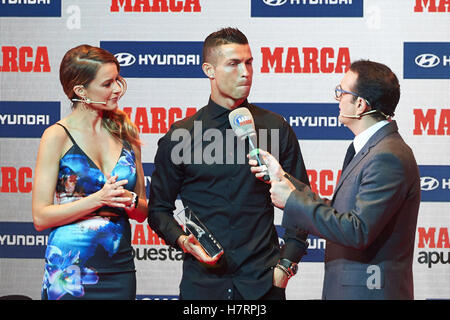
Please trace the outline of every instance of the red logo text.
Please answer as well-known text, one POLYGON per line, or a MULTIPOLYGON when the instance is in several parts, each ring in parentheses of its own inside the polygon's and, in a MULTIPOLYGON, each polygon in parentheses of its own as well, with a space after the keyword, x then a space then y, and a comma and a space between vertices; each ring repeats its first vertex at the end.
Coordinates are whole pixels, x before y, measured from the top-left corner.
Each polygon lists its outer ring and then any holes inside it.
POLYGON ((3 58, 2 60, 2 64, 0 67, 0 72, 50 72, 51 70, 49 62, 47 47, 37 47, 35 51, 31 46, 25 46, 18 48, 14 46, 3 46, 1 49, 3 58))
POLYGON ((313 192, 325 197, 330 197, 333 195, 334 189, 336 185, 339 180, 341 173, 340 169, 336 175, 332 170, 319 170, 321 171, 313 170, 307 170, 308 177, 310 182, 311 189, 313 192))
POLYGON ((119 12, 121 9, 125 12, 200 12, 201 10, 200 0, 152 0, 154 1, 146 0, 112 0, 110 10, 112 12, 119 12))
POLYGON ((421 135, 425 134, 430 135, 450 135, 450 109, 443 109, 439 110, 435 109, 427 109, 424 115, 424 110, 420 109, 414 109, 415 125, 413 133, 415 135, 421 135))
POLYGON ((196 113, 197 109, 192 107, 188 108, 184 111, 181 108, 175 107, 166 108, 162 107, 150 107, 152 108, 139 107, 135 108, 134 114, 132 107, 125 107, 123 110, 137 126, 142 134, 162 134, 166 133, 172 124, 177 121, 190 116, 196 113))
POLYGON ((32 169, 29 167, 22 167, 18 169, 14 167, 0 167, 1 177, 1 181, 0 192, 5 193, 30 193, 32 190, 32 169))
POLYGON ((448 228, 442 227, 437 230, 435 227, 431 227, 427 228, 419 227, 418 230, 418 248, 450 248, 450 242, 449 237, 448 228))
POLYGON ((261 73, 268 73, 272 72, 277 73, 343 73, 349 70, 351 62, 350 57, 349 48, 339 48, 336 55, 335 48, 326 47, 320 49, 313 47, 306 47, 302 48, 292 47, 287 48, 277 47, 272 49, 268 47, 261 47, 262 61, 261 73))
POLYGON ((415 3, 414 12, 424 12, 424 9, 429 12, 450 12, 450 1, 448 0, 416 0, 415 3))

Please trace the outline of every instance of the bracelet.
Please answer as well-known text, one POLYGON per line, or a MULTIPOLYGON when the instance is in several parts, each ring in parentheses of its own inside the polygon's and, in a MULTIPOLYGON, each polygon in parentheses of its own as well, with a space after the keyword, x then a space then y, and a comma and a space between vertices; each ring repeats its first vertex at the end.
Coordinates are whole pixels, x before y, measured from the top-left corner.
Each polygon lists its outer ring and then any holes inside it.
POLYGON ((137 208, 139 203, 139 197, 136 193, 136 197, 134 199, 134 208, 137 208))
POLYGON ((139 197, 135 192, 131 192, 132 196, 133 196, 131 204, 127 207, 129 208, 137 208, 139 199, 139 197))

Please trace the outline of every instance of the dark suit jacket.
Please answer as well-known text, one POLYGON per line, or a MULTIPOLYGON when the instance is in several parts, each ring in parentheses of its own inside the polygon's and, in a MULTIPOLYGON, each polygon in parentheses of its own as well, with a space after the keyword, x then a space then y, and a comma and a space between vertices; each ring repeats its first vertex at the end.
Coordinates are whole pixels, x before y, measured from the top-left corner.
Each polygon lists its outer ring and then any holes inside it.
POLYGON ((414 299, 412 265, 416 225, 420 201, 420 181, 418 168, 413 153, 398 133, 397 122, 393 121, 376 132, 352 160, 341 176, 330 207, 328 202, 317 197, 310 188, 296 181, 297 190, 293 191, 287 201, 284 211, 283 227, 298 227, 327 240, 325 258, 325 272, 323 290, 323 299, 414 299))

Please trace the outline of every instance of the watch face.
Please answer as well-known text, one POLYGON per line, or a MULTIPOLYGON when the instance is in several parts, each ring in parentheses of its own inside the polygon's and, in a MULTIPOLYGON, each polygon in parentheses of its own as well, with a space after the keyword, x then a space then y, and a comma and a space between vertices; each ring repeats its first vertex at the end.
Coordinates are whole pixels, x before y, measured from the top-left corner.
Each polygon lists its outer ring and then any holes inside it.
POLYGON ((295 275, 297 273, 298 269, 298 264, 290 262, 290 261, 286 259, 282 259, 279 263, 284 266, 284 267, 288 269, 295 275))

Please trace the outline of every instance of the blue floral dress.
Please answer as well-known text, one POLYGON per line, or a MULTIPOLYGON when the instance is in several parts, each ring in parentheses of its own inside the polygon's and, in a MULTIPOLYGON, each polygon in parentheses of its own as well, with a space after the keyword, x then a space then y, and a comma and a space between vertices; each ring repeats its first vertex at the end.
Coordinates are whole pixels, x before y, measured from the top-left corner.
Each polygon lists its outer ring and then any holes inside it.
MULTIPOLYGON (((119 217, 101 217, 94 212, 73 223, 53 228, 50 233, 45 256, 45 268, 42 289, 42 299, 56 300, 65 299, 135 299, 136 293, 136 285, 135 268, 131 243, 131 229, 126 212, 119 208, 108 208, 108 210, 117 213, 119 217)), ((63 127, 74 144, 60 160, 58 180, 56 190, 56 203, 62 204, 78 200, 100 190, 106 182, 107 178, 89 157, 81 149, 65 127, 58 123, 63 127)), ((121 154, 111 174, 119 176, 117 180, 127 179, 128 183, 124 187, 131 191, 135 188, 136 180, 136 172, 135 155, 129 143, 124 141, 121 154)))

